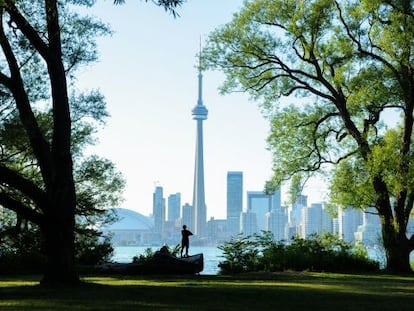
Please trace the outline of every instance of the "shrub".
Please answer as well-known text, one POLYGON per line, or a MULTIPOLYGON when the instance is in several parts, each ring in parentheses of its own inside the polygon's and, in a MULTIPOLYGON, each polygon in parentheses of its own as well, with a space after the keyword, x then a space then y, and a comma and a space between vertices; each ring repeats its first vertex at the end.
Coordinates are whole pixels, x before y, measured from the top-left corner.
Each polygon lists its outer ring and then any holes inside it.
POLYGON ((223 251, 222 257, 224 257, 225 261, 220 263, 219 266, 222 272, 233 273, 246 272, 253 271, 257 270, 259 262, 258 255, 259 251, 256 247, 257 243, 250 238, 252 237, 243 237, 239 234, 237 237, 231 238, 232 239, 217 247, 223 251))
MULTIPOLYGON (((135 263, 142 263, 147 262, 153 258, 156 252, 155 252, 150 248, 146 248, 143 254, 139 254, 133 257, 132 262, 135 263)), ((172 248, 167 245, 163 246, 160 250, 160 252, 162 248, 164 252, 166 252, 171 255, 177 257, 180 251, 180 245, 178 244, 173 247, 172 248)))
POLYGON ((230 240, 219 247, 223 252, 224 261, 219 264, 221 274, 255 271, 275 271, 292 270, 301 271, 305 270, 316 271, 343 272, 370 271, 379 270, 379 263, 369 259, 366 250, 360 245, 353 245, 342 240, 331 234, 325 233, 321 235, 314 234, 305 239, 294 237, 289 244, 279 241, 277 242, 273 240, 273 235, 269 232, 263 232, 259 235, 257 234, 246 237, 239 236, 230 240))
MULTIPOLYGON (((43 273, 46 262, 46 258, 42 250, 42 243, 38 227, 34 226, 24 228, 12 227, 3 228, 0 232, 0 273, 4 274, 27 273, 43 273)), ((75 260, 78 265, 96 265, 109 262, 113 255, 113 248, 110 242, 110 236, 104 236, 98 231, 91 230, 89 233, 83 232, 83 235, 77 234, 75 244, 75 260)))

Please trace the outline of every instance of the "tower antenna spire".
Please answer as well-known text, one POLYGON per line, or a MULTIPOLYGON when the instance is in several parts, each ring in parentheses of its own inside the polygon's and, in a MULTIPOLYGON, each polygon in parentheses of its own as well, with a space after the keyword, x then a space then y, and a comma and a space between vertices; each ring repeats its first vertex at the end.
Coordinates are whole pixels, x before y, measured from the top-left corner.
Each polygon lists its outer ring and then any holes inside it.
POLYGON ((203 106, 202 93, 202 86, 203 80, 202 82, 203 77, 202 70, 202 59, 201 61, 202 56, 202 52, 201 34, 200 37, 199 45, 198 66, 198 104, 199 106, 203 106))
POLYGON ((200 73, 202 70, 202 65, 201 61, 202 63, 201 57, 202 59, 202 49, 201 36, 200 34, 199 43, 199 54, 198 61, 199 59, 198 69, 200 73))

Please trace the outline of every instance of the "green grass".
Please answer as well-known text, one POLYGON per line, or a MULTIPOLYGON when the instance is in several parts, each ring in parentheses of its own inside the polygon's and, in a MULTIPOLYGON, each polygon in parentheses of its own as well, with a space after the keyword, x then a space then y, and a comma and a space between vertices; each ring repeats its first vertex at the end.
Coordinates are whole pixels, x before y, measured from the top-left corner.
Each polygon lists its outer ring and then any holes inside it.
POLYGON ((39 285, 40 276, 8 277, 0 276, 0 311, 21 310, 109 310, 259 310, 385 310, 414 310, 414 276, 366 275, 333 274, 323 273, 275 273, 273 274, 249 274, 237 276, 154 277, 128 276, 83 276, 84 283, 78 288, 46 288, 39 285))

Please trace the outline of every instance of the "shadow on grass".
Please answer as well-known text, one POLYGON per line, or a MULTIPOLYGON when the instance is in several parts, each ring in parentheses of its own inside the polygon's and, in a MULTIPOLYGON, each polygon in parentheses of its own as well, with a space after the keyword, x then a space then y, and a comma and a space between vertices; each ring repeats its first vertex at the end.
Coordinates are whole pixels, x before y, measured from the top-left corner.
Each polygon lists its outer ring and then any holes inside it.
POLYGON ((231 277, 209 276, 183 277, 137 277, 113 276, 107 277, 97 276, 85 277, 82 286, 75 288, 47 288, 37 285, 15 285, 7 286, 7 280, 0 279, 0 311, 20 310, 131 310, 274 310, 379 310, 412 310, 414 303, 414 277, 397 278, 383 276, 373 277, 367 276, 363 277, 335 274, 275 274, 273 275, 231 277))

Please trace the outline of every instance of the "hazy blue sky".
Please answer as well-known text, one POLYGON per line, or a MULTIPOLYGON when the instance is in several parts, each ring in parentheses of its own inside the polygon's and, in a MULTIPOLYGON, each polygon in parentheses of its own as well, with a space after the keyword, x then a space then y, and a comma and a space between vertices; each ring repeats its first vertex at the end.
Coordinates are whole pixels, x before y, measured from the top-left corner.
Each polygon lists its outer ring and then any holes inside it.
MULTIPOLYGON (((156 184, 164 187, 164 197, 181 191, 182 203, 192 203, 196 124, 191 115, 191 110, 197 103, 197 84, 196 55, 199 50, 200 36, 203 42, 211 31, 229 21, 242 4, 242 0, 190 0, 179 11, 180 17, 175 19, 162 9, 144 1, 130 0, 124 6, 114 6, 112 0, 100 1, 89 12, 111 25, 115 35, 99 40, 100 61, 79 75, 79 85, 88 88, 98 88, 105 95, 111 117, 106 126, 99 134, 100 141, 93 151, 112 160, 128 181, 122 207, 132 209, 149 216, 152 211, 152 195, 156 184)), ((220 96, 217 89, 223 79, 219 72, 204 72, 203 101, 209 111, 208 119, 204 123, 205 191, 208 217, 222 218, 226 217, 226 171, 244 171, 244 205, 246 201, 246 191, 262 190, 265 180, 271 176, 271 158, 265 143, 269 127, 267 122, 260 113, 256 103, 249 102, 247 96, 240 94, 220 96)), ((305 190, 312 203, 320 200, 323 193, 315 186, 305 190)))

